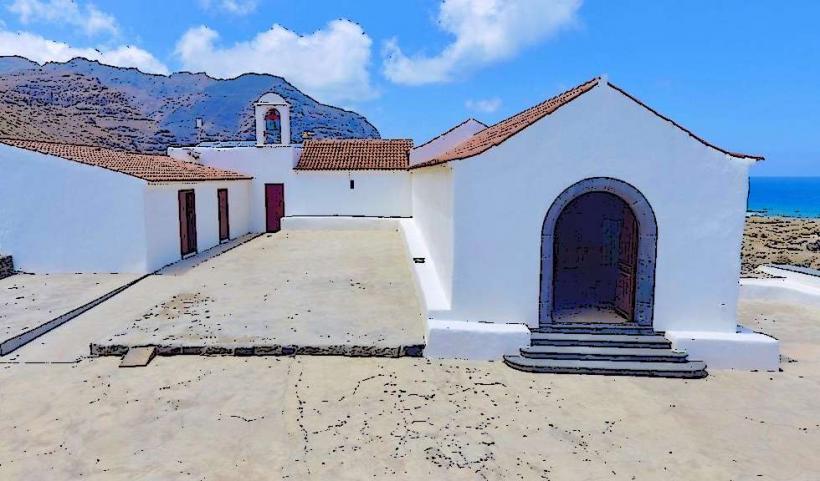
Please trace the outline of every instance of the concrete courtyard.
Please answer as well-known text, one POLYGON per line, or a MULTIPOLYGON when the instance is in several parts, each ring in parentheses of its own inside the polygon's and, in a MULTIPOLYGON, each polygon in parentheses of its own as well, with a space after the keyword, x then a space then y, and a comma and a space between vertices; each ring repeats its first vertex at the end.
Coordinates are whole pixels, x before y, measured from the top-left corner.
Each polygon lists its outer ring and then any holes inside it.
POLYGON ((157 359, 145 368, 119 369, 115 358, 86 359, 74 365, 0 364, 0 433, 0 480, 57 479, 126 480, 137 479, 392 479, 709 480, 813 480, 820 471, 820 405, 820 313, 791 305, 745 301, 740 308, 743 323, 763 327, 781 339, 785 359, 781 373, 714 371, 704 380, 689 381, 643 378, 528 374, 512 370, 497 362, 435 361, 414 358, 270 357, 239 358, 181 356, 157 359))
POLYGON ((74 326, 93 326, 84 345, 92 342, 96 354, 122 354, 129 346, 156 345, 163 352, 229 352, 233 349, 263 347, 274 353, 276 346, 297 346, 306 352, 391 355, 403 347, 424 344, 424 320, 400 234, 395 231, 306 231, 296 230, 263 235, 217 255, 194 258, 169 266, 73 321, 74 326))
POLYGON ((36 329, 138 278, 138 275, 124 274, 30 274, 21 273, 0 280, 0 346, 17 337, 36 329))

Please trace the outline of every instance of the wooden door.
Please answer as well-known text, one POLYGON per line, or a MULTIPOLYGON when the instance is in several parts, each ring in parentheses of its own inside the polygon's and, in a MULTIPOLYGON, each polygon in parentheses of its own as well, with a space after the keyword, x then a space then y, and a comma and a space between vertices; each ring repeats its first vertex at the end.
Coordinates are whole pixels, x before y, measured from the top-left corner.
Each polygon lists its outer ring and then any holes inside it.
POLYGON ((229 218, 228 195, 228 189, 217 189, 218 201, 219 231, 219 238, 220 242, 230 239, 229 218))
POLYGON ((634 320, 635 288, 637 264, 637 249, 638 245, 637 224, 634 215, 628 206, 624 206, 623 221, 619 237, 619 256, 618 254, 615 306, 616 311, 630 321, 634 320))
POLYGON ((182 190, 178 192, 179 210, 180 236, 181 254, 183 257, 197 251, 197 237, 196 224, 195 201, 195 195, 193 190, 182 190))
POLYGON ((281 218, 285 215, 284 184, 265 184, 266 229, 266 232, 278 232, 281 227, 281 218))

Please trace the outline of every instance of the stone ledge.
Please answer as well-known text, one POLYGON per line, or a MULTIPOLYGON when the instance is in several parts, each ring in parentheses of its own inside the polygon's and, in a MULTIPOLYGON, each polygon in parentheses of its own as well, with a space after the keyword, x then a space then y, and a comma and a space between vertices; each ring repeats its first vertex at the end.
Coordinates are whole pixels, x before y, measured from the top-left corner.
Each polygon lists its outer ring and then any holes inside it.
POLYGON ((679 331, 668 331, 664 334, 672 342, 673 348, 686 351, 690 360, 704 361, 709 369, 767 370, 772 371, 779 369, 779 341, 772 337, 738 326, 737 332, 679 331))
POLYGON ((518 353, 520 348, 530 344, 530 332, 527 326, 523 324, 507 324, 428 319, 426 336, 427 344, 424 350, 425 357, 443 359, 500 360, 505 355, 513 355, 518 353))
MULTIPOLYGON (((222 346, 166 345, 156 345, 157 355, 162 356, 190 355, 205 356, 236 356, 240 357, 255 356, 291 356, 300 355, 323 356, 368 357, 387 357, 391 358, 406 357, 421 357, 424 349, 425 345, 389 346, 324 345, 311 346, 285 345, 222 346)), ((90 348, 91 357, 114 356, 120 357, 125 355, 131 347, 149 347, 147 346, 130 346, 119 344, 105 344, 91 343, 90 348)))

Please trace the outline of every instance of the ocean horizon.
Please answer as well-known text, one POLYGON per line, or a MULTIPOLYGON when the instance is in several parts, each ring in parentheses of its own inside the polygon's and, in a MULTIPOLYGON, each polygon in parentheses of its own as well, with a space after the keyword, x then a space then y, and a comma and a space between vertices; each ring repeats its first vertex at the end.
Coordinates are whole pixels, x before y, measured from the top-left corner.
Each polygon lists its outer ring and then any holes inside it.
POLYGON ((820 218, 820 177, 754 177, 750 178, 750 189, 747 206, 747 212, 754 214, 795 217, 820 218))

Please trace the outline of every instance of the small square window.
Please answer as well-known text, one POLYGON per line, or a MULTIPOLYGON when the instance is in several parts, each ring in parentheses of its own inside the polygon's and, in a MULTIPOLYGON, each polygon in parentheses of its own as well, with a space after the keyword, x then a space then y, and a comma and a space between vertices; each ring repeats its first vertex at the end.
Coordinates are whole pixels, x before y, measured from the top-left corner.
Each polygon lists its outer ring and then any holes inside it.
POLYGON ((349 183, 349 187, 351 190, 355 188, 355 184, 353 179, 350 179, 349 183))

